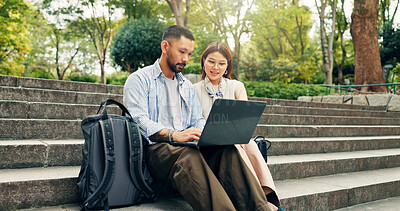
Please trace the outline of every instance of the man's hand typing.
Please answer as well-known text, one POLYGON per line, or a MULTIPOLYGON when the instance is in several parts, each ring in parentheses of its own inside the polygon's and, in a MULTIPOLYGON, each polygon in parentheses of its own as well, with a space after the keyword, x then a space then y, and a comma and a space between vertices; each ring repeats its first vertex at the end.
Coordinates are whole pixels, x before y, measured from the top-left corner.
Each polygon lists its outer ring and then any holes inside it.
POLYGON ((182 131, 175 131, 172 135, 172 137, 173 141, 178 142, 186 142, 194 140, 197 141, 199 140, 202 132, 202 130, 197 128, 192 127, 182 131))
POLYGON ((151 141, 156 142, 186 142, 194 140, 197 141, 199 140, 202 132, 202 130, 197 128, 192 127, 182 131, 177 131, 170 129, 163 129, 161 130, 149 137, 151 141))

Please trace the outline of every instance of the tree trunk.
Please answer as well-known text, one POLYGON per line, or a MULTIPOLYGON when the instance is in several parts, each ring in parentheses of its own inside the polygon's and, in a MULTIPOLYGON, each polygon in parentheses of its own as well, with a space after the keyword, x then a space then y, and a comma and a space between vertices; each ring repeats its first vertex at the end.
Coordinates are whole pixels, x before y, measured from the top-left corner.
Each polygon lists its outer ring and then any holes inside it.
POLYGON ((341 60, 340 65, 337 65, 338 69, 338 78, 339 84, 343 84, 343 73, 344 65, 346 58, 347 54, 344 43, 344 32, 347 30, 348 26, 347 18, 346 17, 344 8, 345 0, 341 0, 341 11, 337 14, 341 16, 338 17, 337 23, 339 35, 340 42, 341 44, 342 56, 341 60))
POLYGON ((336 0, 333 0, 332 7, 332 18, 331 33, 329 39, 328 47, 329 65, 329 69, 328 71, 330 75, 330 83, 331 85, 333 81, 332 81, 333 63, 334 58, 333 53, 333 44, 335 32, 336 11, 336 0))
POLYGON ((62 80, 63 79, 63 75, 61 75, 60 67, 59 63, 59 59, 60 43, 59 33, 58 29, 54 29, 54 31, 56 42, 56 53, 55 62, 56 68, 58 79, 58 80, 62 80))
POLYGON ((101 69, 101 84, 106 84, 106 79, 105 70, 104 66, 105 68, 105 61, 103 60, 104 61, 100 61, 101 69))
POLYGON ((321 5, 320 9, 317 5, 317 2, 315 2, 316 5, 318 10, 320 22, 320 33, 321 45, 323 60, 323 64, 325 76, 325 84, 330 85, 332 85, 332 69, 330 69, 330 61, 330 54, 326 37, 325 20, 325 10, 327 6, 327 0, 323 0, 322 2, 321 0, 321 5))
MULTIPOLYGON (((176 23, 176 25, 178 25, 186 27, 185 24, 185 17, 183 13, 183 5, 182 0, 166 0, 169 6, 175 17, 176 23)), ((186 21, 188 21, 187 19, 186 21)))
POLYGON ((191 0, 186 0, 186 12, 184 18, 184 25, 186 28, 189 20, 190 10, 190 6, 191 0))
POLYGON ((240 37, 235 37, 235 47, 234 45, 235 52, 234 50, 235 58, 234 56, 235 60, 235 64, 237 65, 234 65, 235 76, 237 80, 240 80, 240 48, 241 50, 240 43, 240 37))
MULTIPOLYGON (((384 79, 382 71, 380 55, 379 50, 377 30, 378 12, 379 0, 354 0, 354 8, 351 17, 352 17, 351 28, 351 33, 353 40, 355 68, 355 85, 377 84, 384 83, 384 79)), ((385 92, 386 88, 384 86, 362 87, 361 91, 385 92)))

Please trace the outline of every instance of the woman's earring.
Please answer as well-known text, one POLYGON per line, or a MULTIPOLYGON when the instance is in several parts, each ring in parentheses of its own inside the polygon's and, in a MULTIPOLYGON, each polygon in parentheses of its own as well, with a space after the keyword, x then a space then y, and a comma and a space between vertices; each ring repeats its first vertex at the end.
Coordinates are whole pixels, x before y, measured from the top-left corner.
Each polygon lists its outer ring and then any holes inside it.
POLYGON ((227 71, 226 69, 224 74, 227 75, 228 72, 227 71))

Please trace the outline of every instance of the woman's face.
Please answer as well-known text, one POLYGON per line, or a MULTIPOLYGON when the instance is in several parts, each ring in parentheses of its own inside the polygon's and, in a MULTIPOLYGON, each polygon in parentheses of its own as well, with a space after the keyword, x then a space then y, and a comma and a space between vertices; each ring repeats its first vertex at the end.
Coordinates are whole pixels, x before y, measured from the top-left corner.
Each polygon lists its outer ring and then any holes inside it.
POLYGON ((210 80, 213 85, 218 85, 220 82, 220 80, 223 75, 227 69, 228 65, 228 61, 227 60, 221 53, 217 52, 213 52, 208 55, 205 59, 204 64, 204 69, 206 74, 210 80))

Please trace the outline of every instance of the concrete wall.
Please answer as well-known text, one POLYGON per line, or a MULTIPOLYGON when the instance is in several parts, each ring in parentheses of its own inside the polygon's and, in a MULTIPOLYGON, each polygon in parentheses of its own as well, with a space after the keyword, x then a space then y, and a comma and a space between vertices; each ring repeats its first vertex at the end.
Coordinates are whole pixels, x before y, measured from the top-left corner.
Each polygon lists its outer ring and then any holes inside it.
POLYGON ((349 95, 327 96, 302 96, 298 97, 298 101, 319 102, 327 103, 346 104, 362 105, 377 106, 388 106, 388 111, 400 111, 400 96, 392 94, 369 94, 365 95, 349 95))

